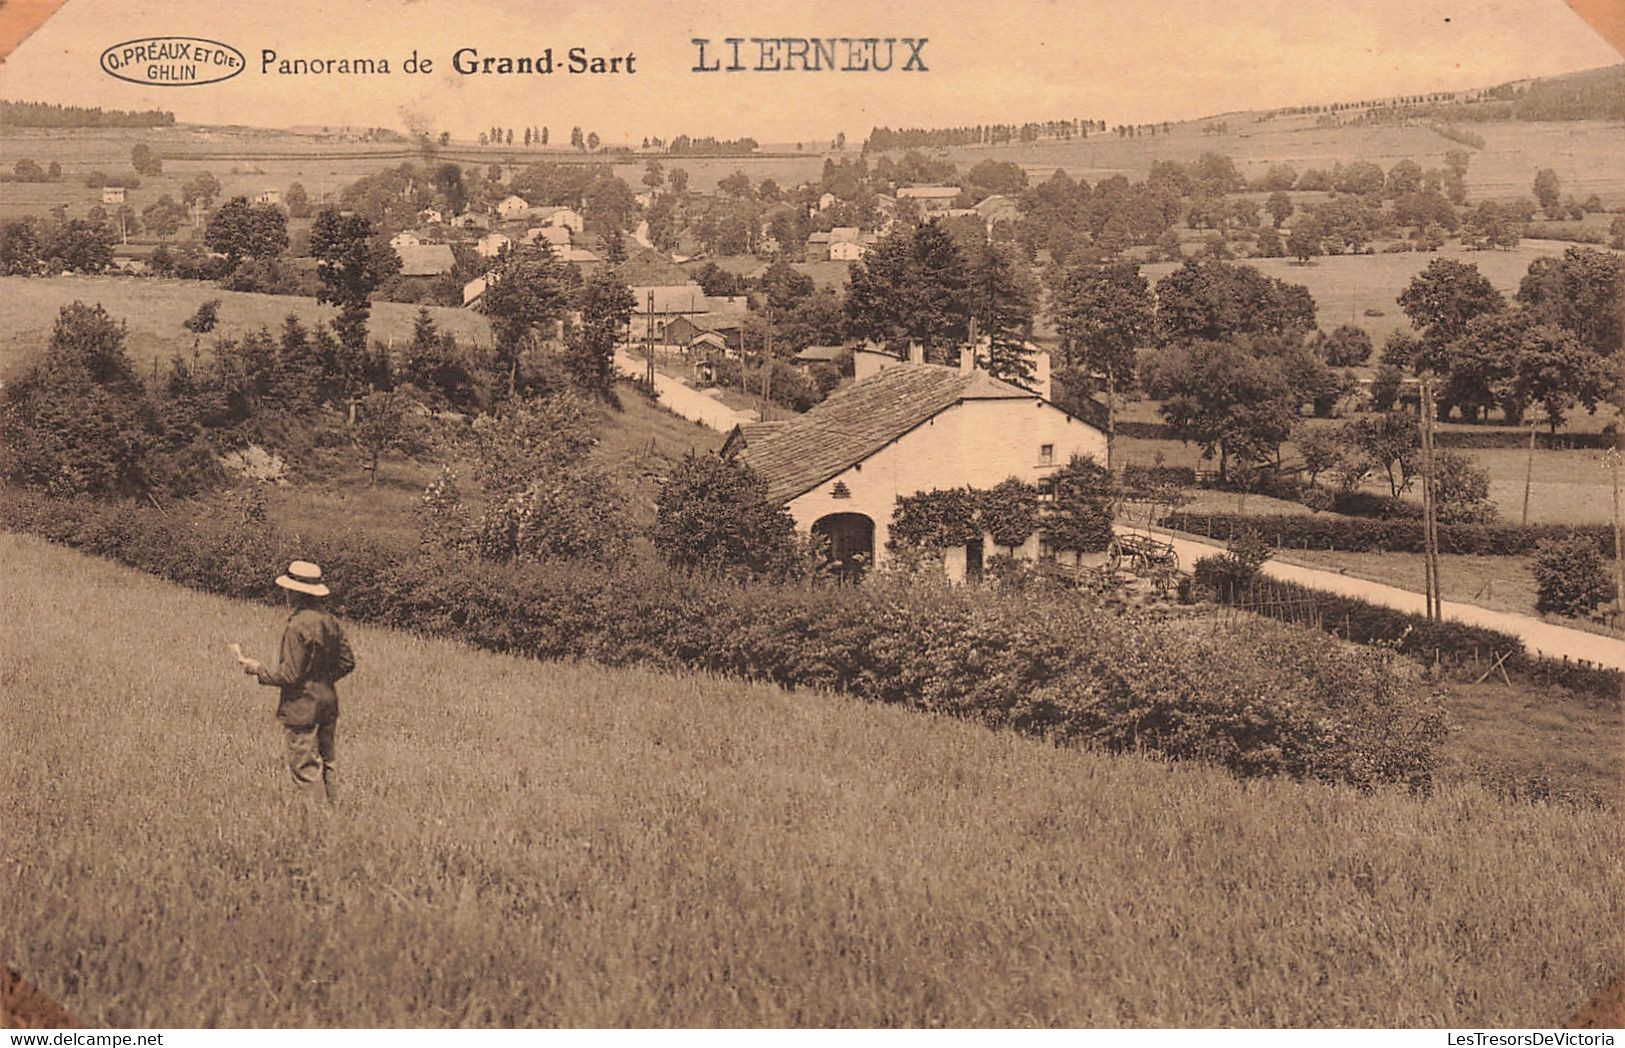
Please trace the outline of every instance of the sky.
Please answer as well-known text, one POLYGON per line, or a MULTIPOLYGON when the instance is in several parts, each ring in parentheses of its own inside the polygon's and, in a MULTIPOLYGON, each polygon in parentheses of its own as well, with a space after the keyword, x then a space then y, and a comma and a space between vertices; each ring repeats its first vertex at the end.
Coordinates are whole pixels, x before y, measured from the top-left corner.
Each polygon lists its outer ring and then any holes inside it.
POLYGON ((972 3, 887 0, 620 2, 605 0, 176 0, 136 5, 124 0, 72 0, 0 65, 0 97, 119 108, 171 108, 181 121, 271 126, 347 124, 451 131, 460 140, 492 125, 582 126, 612 145, 677 134, 753 137, 765 144, 828 139, 840 130, 859 140, 874 126, 936 126, 1088 116, 1113 124, 1188 119, 1230 111, 1475 87, 1613 64, 1621 58, 1560 0, 1001 0, 972 3), (922 37, 926 72, 695 72, 694 37, 922 37), (228 43, 248 56, 246 71, 222 83, 179 87, 140 86, 111 78, 98 65, 103 49, 126 40, 166 34, 202 37, 228 43), (551 46, 559 62, 572 46, 603 56, 637 56, 632 75, 460 76, 451 69, 452 53, 466 46, 488 56, 537 54, 551 46), (261 73, 260 55, 267 47, 283 58, 386 58, 389 76, 285 76, 261 73), (399 61, 415 50, 435 64, 428 76, 399 72, 399 61))

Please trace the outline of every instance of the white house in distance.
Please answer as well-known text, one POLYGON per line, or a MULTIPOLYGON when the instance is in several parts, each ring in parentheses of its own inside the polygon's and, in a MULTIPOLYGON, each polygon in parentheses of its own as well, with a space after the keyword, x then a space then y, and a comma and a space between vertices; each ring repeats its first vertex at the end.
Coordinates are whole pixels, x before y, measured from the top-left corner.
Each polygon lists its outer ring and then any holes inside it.
POLYGON ((511 239, 502 233, 491 232, 481 236, 475 243, 476 251, 480 257, 496 257, 509 248, 512 243, 511 239))
POLYGON ((528 209, 528 217, 544 227, 557 227, 566 229, 577 235, 584 233, 584 216, 574 209, 566 206, 547 206, 528 209))
POLYGON ((264 205, 274 205, 280 203, 280 190, 276 189, 264 189, 254 197, 253 203, 264 205))
POLYGON ((535 244, 544 242, 556 249, 562 249, 569 248, 572 244, 572 233, 569 228, 562 226, 539 226, 528 229, 523 238, 523 242, 527 244, 535 244))
POLYGON ((421 237, 413 231, 403 230, 393 235, 389 241, 391 247, 398 249, 408 246, 416 246, 423 242, 421 237))
POLYGON ((126 188, 121 186, 106 186, 101 189, 101 201, 105 204, 123 204, 126 200, 126 188))
MULTIPOLYGON (((960 368, 909 362, 875 371, 794 419, 736 427, 724 444, 723 455, 737 457, 765 479, 770 499, 785 506, 801 531, 828 537, 833 556, 855 573, 867 565, 885 562, 890 520, 898 498, 927 491, 967 486, 985 490, 1012 476, 1035 485, 1078 454, 1106 461, 1105 433, 1058 408, 1038 394, 994 378, 971 365, 970 354, 964 354, 960 368)), ((945 552, 944 569, 951 580, 979 577, 986 557, 998 551, 986 536, 945 552)), ((1039 554, 1040 537, 1034 536, 1014 554, 1032 559, 1039 554)))
POLYGON ((496 212, 502 219, 514 219, 524 215, 530 210, 530 205, 521 197, 510 194, 501 200, 496 206, 496 212))
POLYGON ((860 232, 857 227, 835 227, 830 232, 828 257, 832 261, 857 261, 862 259, 873 242, 872 236, 860 232))
POLYGON ((897 200, 912 199, 918 203, 922 211, 929 213, 949 210, 960 193, 960 188, 955 186, 928 185, 899 188, 896 193, 897 200))

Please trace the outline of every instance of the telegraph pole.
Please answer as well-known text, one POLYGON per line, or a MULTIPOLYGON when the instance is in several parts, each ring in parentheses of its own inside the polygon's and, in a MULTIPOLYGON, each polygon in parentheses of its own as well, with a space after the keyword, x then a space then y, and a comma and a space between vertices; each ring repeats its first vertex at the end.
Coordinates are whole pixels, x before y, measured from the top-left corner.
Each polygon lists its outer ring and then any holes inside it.
POLYGON ((647 294, 646 348, 647 352, 646 383, 648 390, 652 394, 655 387, 654 309, 654 291, 650 290, 647 294))
POLYGON ((1536 443, 1536 423, 1532 417, 1530 425, 1530 434, 1526 464, 1526 481, 1523 496, 1521 520, 1521 526, 1527 526, 1532 482, 1532 474, 1536 443))
POLYGON ((1423 502, 1424 552, 1426 569, 1426 605, 1428 620, 1437 622, 1442 619, 1437 541, 1437 496, 1435 480, 1434 437, 1435 410, 1431 377, 1423 377, 1421 385, 1421 414, 1420 423, 1423 463, 1423 502))
POLYGON ((1622 450, 1618 443, 1604 453, 1611 471, 1612 483, 1616 604, 1625 609, 1625 537, 1622 532, 1621 497, 1621 472, 1622 450))
POLYGON ((770 398, 774 363, 773 350, 773 311, 770 304, 766 311, 767 326, 764 341, 764 361, 762 418, 766 420, 771 410, 772 403, 770 398))

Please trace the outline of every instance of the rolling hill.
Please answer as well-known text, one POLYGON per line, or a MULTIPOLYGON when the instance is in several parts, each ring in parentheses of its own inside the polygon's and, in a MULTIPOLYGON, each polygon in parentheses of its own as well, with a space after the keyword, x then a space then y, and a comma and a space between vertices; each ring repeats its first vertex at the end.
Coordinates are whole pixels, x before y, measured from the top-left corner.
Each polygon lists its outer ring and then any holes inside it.
POLYGON ((115 1026, 612 1026, 1171 1025, 1548 1026, 1563 1022, 1621 967, 1621 826, 1614 813, 1503 801, 1468 786, 1423 796, 1232 779, 1214 770, 1065 750, 968 725, 832 697, 719 680, 497 658, 425 638, 360 627, 352 632, 361 667, 344 685, 339 744, 346 794, 337 813, 302 812, 284 785, 270 695, 237 673, 226 644, 266 654, 283 613, 199 595, 26 538, 0 534, 0 573, 11 607, 0 634, 7 760, 0 810, 8 834, 0 954, 84 1022, 115 1026))

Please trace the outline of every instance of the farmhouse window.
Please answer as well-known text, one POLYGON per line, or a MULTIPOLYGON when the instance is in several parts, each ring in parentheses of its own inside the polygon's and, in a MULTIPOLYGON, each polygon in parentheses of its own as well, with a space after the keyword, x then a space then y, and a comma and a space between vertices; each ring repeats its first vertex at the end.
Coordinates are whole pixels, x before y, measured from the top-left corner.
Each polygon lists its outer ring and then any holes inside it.
POLYGON ((1054 445, 1049 443, 1041 444, 1039 451, 1039 461, 1041 465, 1052 465, 1054 462, 1054 445))

